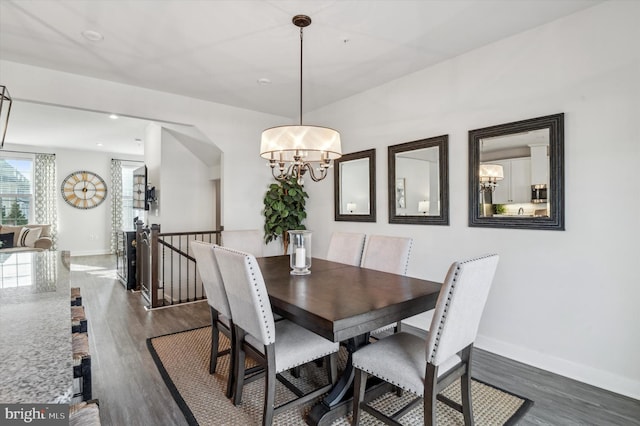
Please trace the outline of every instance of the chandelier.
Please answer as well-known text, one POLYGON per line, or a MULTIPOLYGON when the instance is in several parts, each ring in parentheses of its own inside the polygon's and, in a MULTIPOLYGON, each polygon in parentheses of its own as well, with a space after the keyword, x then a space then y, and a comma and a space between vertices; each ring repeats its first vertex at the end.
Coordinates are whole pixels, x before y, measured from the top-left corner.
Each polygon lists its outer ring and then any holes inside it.
POLYGON ((490 164, 481 164, 479 169, 480 187, 480 192, 493 192, 497 185, 497 181, 504 179, 504 173, 502 165, 490 164))
POLYGON ((293 24, 300 28, 300 112, 299 125, 280 126, 267 129, 262 132, 260 152, 260 156, 268 161, 275 179, 281 181, 291 178, 296 178, 299 184, 303 183, 302 177, 308 171, 312 180, 316 182, 326 178, 328 170, 332 165, 332 161, 341 157, 341 145, 340 134, 336 130, 324 127, 304 125, 302 123, 303 87, 302 83, 303 67, 303 28, 311 25, 311 18, 305 15, 295 15, 292 20, 293 24))

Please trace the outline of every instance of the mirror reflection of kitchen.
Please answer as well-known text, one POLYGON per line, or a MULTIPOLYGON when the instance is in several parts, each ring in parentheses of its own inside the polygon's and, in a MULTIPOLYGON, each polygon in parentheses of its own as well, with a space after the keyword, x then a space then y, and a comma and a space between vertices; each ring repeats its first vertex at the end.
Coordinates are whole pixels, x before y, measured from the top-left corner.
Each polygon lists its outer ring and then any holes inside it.
POLYGON ((421 149, 399 152, 396 156, 395 162, 396 166, 396 214, 404 216, 440 216, 439 157, 439 147, 430 147, 421 149))
POLYGON ((550 162, 549 155, 549 128, 482 139, 480 149, 480 205, 481 216, 490 217, 521 217, 532 218, 549 216, 550 206, 548 201, 549 175, 550 162))

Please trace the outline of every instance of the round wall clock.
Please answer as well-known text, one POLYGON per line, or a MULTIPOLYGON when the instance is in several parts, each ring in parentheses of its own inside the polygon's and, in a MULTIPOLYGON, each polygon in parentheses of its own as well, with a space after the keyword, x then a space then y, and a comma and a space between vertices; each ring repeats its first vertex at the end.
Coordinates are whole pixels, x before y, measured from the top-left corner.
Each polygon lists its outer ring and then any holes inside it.
POLYGON ((96 207, 105 200, 107 192, 107 188, 103 179, 97 174, 87 171, 77 171, 68 175, 62 182, 61 190, 63 199, 71 206, 81 209, 88 209, 96 207))

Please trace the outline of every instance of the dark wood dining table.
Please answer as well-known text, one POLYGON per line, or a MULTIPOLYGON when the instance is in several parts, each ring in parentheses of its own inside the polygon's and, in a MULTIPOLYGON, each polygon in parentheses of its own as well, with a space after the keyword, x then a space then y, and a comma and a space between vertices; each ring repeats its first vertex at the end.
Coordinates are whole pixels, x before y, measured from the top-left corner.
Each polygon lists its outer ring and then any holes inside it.
POLYGON ((312 258, 311 275, 290 275, 289 256, 281 256, 257 258, 264 278, 274 312, 334 342, 343 342, 348 352, 347 365, 333 390, 317 405, 313 407, 307 419, 307 423, 313 425, 329 424, 349 411, 353 376, 351 354, 369 342, 369 333, 381 327, 434 308, 442 283, 378 271, 320 259, 312 258))

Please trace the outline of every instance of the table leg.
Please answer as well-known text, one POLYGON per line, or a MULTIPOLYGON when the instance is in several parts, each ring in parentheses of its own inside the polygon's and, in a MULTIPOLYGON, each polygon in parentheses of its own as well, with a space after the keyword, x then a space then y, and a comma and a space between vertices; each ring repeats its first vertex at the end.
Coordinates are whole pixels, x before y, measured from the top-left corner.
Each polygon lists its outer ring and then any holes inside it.
POLYGON ((352 364, 352 353, 369 343, 370 334, 366 333, 346 341, 345 345, 348 355, 345 369, 336 384, 325 398, 319 403, 312 408, 307 418, 307 423, 314 426, 323 425, 328 425, 338 418, 348 413, 351 408, 351 399, 353 391, 354 368, 352 364))

